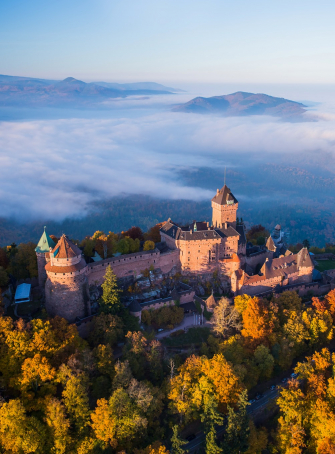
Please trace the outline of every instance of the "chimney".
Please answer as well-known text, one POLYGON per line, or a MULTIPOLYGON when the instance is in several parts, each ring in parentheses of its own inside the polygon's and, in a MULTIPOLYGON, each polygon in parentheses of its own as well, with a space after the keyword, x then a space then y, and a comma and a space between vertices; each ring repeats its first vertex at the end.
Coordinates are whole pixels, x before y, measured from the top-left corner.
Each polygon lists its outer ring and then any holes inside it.
POLYGON ((217 196, 219 194, 220 190, 218 188, 217 191, 217 196))
POLYGON ((225 229, 229 228, 228 227, 228 223, 226 221, 224 225, 225 229))

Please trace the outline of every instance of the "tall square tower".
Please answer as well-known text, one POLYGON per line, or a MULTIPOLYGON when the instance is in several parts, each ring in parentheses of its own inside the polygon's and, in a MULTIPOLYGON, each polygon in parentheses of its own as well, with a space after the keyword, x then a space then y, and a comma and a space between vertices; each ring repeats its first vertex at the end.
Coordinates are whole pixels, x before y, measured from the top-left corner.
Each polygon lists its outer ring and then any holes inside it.
POLYGON ((236 227, 236 214, 238 207, 238 202, 237 200, 225 184, 221 189, 222 190, 217 189, 217 193, 213 198, 211 202, 212 208, 212 225, 216 228, 224 228, 229 226, 236 227))

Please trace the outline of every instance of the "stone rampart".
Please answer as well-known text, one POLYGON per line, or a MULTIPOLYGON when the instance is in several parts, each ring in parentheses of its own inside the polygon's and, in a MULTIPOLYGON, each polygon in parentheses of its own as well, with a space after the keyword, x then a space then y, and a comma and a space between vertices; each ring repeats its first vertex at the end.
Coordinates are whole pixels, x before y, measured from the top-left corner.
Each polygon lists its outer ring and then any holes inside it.
POLYGON ((171 272, 174 268, 179 271, 179 251, 177 250, 170 251, 162 254, 157 249, 150 251, 144 251, 106 259, 95 263, 88 264, 88 281, 90 285, 101 285, 103 282, 107 267, 110 265, 118 279, 125 278, 135 278, 143 272, 143 270, 150 268, 152 266, 156 269, 161 269, 162 273, 166 274, 171 272))
POLYGON ((266 260, 266 258, 271 259, 273 258, 273 252, 267 250, 263 250, 258 252, 257 252, 248 256, 246 256, 245 260, 246 264, 250 267, 255 271, 256 267, 258 266, 262 266, 266 260))

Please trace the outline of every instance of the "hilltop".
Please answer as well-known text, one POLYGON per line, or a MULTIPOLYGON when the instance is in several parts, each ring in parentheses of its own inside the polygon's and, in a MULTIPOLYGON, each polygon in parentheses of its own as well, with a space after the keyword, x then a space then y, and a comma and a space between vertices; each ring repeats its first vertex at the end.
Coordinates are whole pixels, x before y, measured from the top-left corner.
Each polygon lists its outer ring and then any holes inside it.
POLYGON ((175 93, 181 90, 150 82, 120 84, 103 82, 93 82, 89 83, 70 77, 61 81, 23 77, 0 75, 0 106, 53 107, 64 107, 68 106, 75 107, 80 106, 80 107, 93 105, 107 100, 111 98, 124 98, 128 96, 141 95, 158 95, 175 93))
POLYGON ((223 114, 227 116, 269 115, 281 117, 295 117, 300 116, 306 111, 305 106, 301 103, 281 98, 271 96, 264 94, 258 94, 243 92, 238 92, 227 95, 215 96, 207 98, 203 97, 197 97, 185 103, 174 107, 173 111, 177 112, 196 113, 203 114, 214 113, 223 114))

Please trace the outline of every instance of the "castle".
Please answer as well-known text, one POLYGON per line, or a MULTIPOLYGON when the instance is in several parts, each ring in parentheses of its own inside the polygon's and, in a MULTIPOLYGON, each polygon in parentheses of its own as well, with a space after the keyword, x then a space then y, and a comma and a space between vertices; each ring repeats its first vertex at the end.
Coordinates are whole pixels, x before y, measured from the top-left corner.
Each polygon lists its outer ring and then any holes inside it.
POLYGON ((303 248, 297 255, 285 249, 280 232, 280 226, 276 226, 276 236, 268 238, 263 248, 248 248, 244 223, 237 220, 238 201, 225 184, 222 189, 217 191, 211 202, 212 208, 212 222, 194 222, 185 227, 180 226, 169 219, 160 230, 161 240, 154 250, 140 252, 109 258, 93 263, 86 263, 81 250, 64 235, 60 239, 56 245, 45 230, 36 248, 40 287, 45 287, 45 303, 48 314, 62 316, 72 323, 77 317, 82 318, 91 314, 89 286, 102 284, 106 268, 109 264, 118 278, 128 282, 134 281, 147 268, 159 269, 162 275, 174 275, 177 271, 187 276, 211 277, 215 271, 220 279, 225 282, 234 295, 243 294, 257 295, 279 287, 301 284, 310 284, 312 280, 313 264, 307 249, 303 248))

